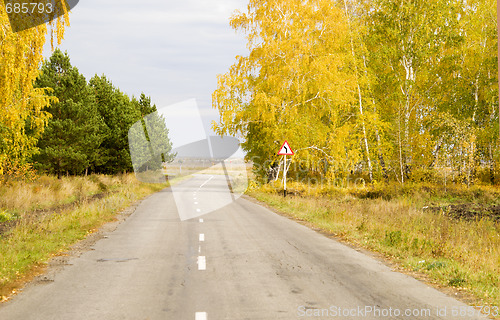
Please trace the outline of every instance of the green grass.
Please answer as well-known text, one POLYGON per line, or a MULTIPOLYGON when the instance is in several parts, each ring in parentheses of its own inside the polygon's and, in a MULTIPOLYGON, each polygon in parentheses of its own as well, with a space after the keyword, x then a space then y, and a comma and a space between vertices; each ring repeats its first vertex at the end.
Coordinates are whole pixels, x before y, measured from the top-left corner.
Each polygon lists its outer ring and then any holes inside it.
POLYGON ((129 206, 134 202, 150 194, 165 188, 168 184, 146 184, 138 182, 132 175, 122 175, 118 176, 93 176, 86 178, 77 177, 58 180, 53 177, 43 177, 32 183, 21 183, 17 185, 3 186, 0 191, 4 196, 0 210, 2 219, 9 217, 6 212, 17 210, 19 220, 15 227, 11 229, 0 237, 0 301, 10 295, 25 280, 29 280, 30 275, 36 267, 44 264, 53 256, 65 250, 70 246, 88 235, 107 222, 113 221, 118 213, 129 206), (25 202, 18 208, 14 208, 19 203, 16 198, 23 195, 25 202), (33 209, 45 209, 42 214, 35 214, 33 209), (39 202, 39 194, 43 194, 47 201, 39 202), (101 197, 94 199, 88 197, 100 193, 101 197))
POLYGON ((475 220, 453 219, 439 211, 422 210, 425 205, 442 205, 473 202, 487 206, 498 203, 500 190, 490 187, 476 187, 469 189, 462 189, 457 186, 446 194, 438 187, 414 185, 412 189, 378 186, 374 188, 346 189, 337 189, 329 187, 309 187, 291 182, 289 190, 292 195, 284 199, 279 185, 266 185, 249 190, 248 194, 290 216, 309 223, 316 227, 363 247, 383 254, 408 270, 426 274, 438 285, 452 287, 475 296, 476 303, 500 306, 500 224, 484 217, 475 220))

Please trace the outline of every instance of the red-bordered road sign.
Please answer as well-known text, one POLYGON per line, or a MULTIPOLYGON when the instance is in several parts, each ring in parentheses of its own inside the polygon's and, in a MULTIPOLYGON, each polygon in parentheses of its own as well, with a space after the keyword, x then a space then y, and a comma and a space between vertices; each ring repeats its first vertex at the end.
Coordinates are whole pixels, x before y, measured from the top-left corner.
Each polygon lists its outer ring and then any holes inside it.
POLYGON ((279 153, 278 151, 278 155, 294 155, 294 153, 289 144, 286 140, 285 141, 281 147, 279 153))

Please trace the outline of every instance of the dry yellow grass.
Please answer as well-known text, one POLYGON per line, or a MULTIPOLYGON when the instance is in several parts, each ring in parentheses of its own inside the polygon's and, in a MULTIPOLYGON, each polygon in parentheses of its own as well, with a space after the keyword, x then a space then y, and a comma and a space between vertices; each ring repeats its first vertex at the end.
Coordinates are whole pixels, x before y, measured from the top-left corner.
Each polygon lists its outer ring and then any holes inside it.
POLYGON ((72 202, 79 197, 88 196, 105 191, 109 188, 120 183, 121 178, 101 175, 96 175, 88 177, 63 177, 60 181, 56 177, 42 176, 31 182, 20 181, 1 186, 0 189, 0 208, 7 210, 23 211, 27 211, 35 209, 43 209, 72 202))

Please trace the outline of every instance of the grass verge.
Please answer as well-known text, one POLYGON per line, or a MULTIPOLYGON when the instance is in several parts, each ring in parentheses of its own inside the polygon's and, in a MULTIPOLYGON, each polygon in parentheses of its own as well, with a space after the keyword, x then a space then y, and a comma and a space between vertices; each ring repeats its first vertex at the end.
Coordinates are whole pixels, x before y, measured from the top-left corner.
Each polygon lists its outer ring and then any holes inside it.
POLYGON ((474 297, 472 305, 500 307, 500 222, 487 214, 479 214, 474 218, 463 219, 450 216, 445 210, 452 204, 473 202, 476 207, 485 207, 493 205, 499 200, 500 190, 492 188, 465 189, 461 192, 455 188, 452 195, 426 186, 427 192, 421 192, 421 187, 415 186, 414 192, 403 192, 399 190, 392 190, 381 192, 368 188, 350 189, 334 189, 322 190, 307 188, 302 185, 291 183, 290 188, 291 197, 283 198, 282 191, 277 188, 267 185, 249 190, 248 194, 289 216, 307 222, 313 226, 356 245, 381 253, 408 271, 426 274, 436 285, 453 288, 474 297), (374 192, 381 196, 365 196, 374 192), (445 208, 438 210, 429 210, 429 208, 445 208))
POLYGON ((20 182, 0 187, 0 219, 1 227, 0 240, 0 301, 6 300, 25 280, 29 280, 30 274, 41 267, 53 256, 65 250, 70 246, 88 235, 107 222, 113 221, 119 212, 144 197, 165 188, 168 184, 146 184, 138 182, 133 175, 108 176, 72 177, 60 179, 44 176, 33 182, 20 182))

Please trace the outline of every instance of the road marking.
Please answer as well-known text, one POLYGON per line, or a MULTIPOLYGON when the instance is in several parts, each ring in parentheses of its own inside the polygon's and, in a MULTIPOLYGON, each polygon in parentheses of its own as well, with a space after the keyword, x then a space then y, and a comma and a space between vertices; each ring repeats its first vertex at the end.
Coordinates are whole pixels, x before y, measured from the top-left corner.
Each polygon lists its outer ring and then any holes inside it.
MULTIPOLYGON (((197 203, 199 202, 194 202, 195 205, 199 204, 197 203)), ((196 200, 196 199, 195 198, 195 200, 196 200)))
POLYGON ((196 210, 198 213, 202 211, 200 209, 196 209, 196 210))
POLYGON ((205 220, 200 218, 199 221, 201 223, 205 222, 203 221, 205 220))
POLYGON ((212 176, 199 187, 200 189, 205 185, 212 179, 215 177, 213 176, 212 176))
POLYGON ((204 256, 198 256, 198 270, 206 270, 206 257, 204 256))
POLYGON ((205 312, 196 312, 195 315, 195 320, 207 320, 207 313, 205 312))
POLYGON ((201 245, 199 245, 199 253, 201 253, 201 245))
POLYGON ((200 242, 204 242, 205 240, 205 235, 204 234, 200 234, 199 236, 199 240, 200 242))

